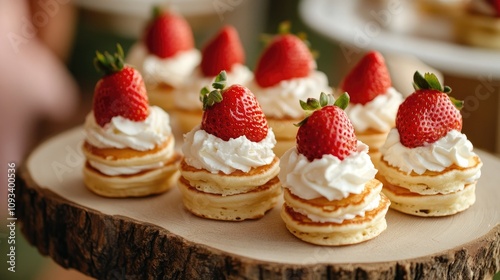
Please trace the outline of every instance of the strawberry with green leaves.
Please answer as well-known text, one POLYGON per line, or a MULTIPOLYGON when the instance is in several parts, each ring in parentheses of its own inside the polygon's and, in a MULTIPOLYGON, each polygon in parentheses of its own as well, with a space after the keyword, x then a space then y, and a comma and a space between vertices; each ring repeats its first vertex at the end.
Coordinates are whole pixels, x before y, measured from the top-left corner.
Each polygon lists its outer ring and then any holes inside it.
POLYGON ((191 28, 187 21, 181 16, 169 11, 163 11, 156 6, 153 10, 153 16, 151 21, 146 28, 145 32, 144 41, 149 52, 161 58, 168 58, 173 56, 179 52, 189 50, 194 48, 194 40, 191 28))
POLYGON ((408 148, 413 148, 422 146, 433 143, 443 137, 452 130, 462 131, 462 117, 459 110, 463 107, 463 101, 458 101, 448 95, 451 91, 451 88, 447 86, 443 87, 434 74, 426 73, 424 77, 417 71, 414 75, 414 87, 416 91, 406 98, 404 102, 400 105, 396 118, 396 127, 399 133, 401 143, 408 148))
POLYGON ((237 30, 233 27, 228 25, 223 27, 215 37, 205 45, 202 51, 202 60, 200 65, 202 73, 206 77, 213 77, 217 75, 223 70, 229 72, 235 64, 245 64, 245 55, 243 47, 239 38, 237 30))
POLYGON ((306 102, 302 101, 300 102, 303 109, 312 113, 308 117, 298 124, 299 128, 297 135, 297 151, 311 161, 315 159, 320 159, 325 155, 333 155, 342 160, 357 150, 357 141, 352 124, 344 111, 349 102, 349 96, 346 92, 335 101, 332 95, 328 95, 322 92, 319 100, 310 97, 306 102))
POLYGON ((383 57, 378 51, 371 51, 366 54, 363 57, 346 76, 343 80, 340 85, 341 90, 349 93, 351 99, 351 103, 356 104, 361 104, 363 105, 371 101, 379 95, 386 93, 388 89, 393 85, 383 57))
POLYGON ((112 55, 107 52, 103 54, 97 51, 94 63, 97 70, 103 72, 104 76, 97 82, 94 90, 93 105, 93 112, 96 122, 102 127, 109 123, 113 117, 120 116, 133 121, 143 121, 149 116, 149 106, 147 94, 144 82, 142 76, 136 69, 124 64, 124 55, 123 50, 120 45, 117 45, 117 52, 112 55))
POLYGON ((256 98, 246 87, 236 84, 226 88, 226 72, 222 71, 216 78, 212 85, 214 89, 211 91, 206 87, 201 90, 200 99, 202 101, 204 110, 202 118, 201 129, 225 141, 243 136, 254 142, 259 142, 267 136, 268 130, 268 126, 267 121, 256 98))
POLYGON ((306 42, 298 36, 289 33, 289 27, 286 23, 281 25, 279 34, 275 36, 263 52, 258 61, 254 73, 256 82, 260 87, 264 88, 273 86, 284 80, 307 77, 316 66, 313 55, 310 50, 306 42))

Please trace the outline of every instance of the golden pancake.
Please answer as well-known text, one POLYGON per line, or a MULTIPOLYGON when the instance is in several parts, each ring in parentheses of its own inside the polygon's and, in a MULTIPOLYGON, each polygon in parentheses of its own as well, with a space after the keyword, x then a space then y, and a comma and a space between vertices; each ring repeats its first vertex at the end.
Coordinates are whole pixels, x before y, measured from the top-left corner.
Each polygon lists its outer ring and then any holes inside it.
POLYGON ((293 124, 296 124, 303 120, 301 119, 297 119, 287 118, 279 119, 271 117, 266 117, 267 120, 270 127, 272 128, 276 138, 285 139, 293 139, 295 142, 295 138, 298 131, 298 127, 297 127, 293 124))
POLYGON ((370 128, 363 132, 355 132, 358 140, 369 146, 369 150, 368 153, 375 167, 377 167, 381 154, 379 150, 381 146, 385 143, 389 131, 385 132, 381 132, 370 128))
POLYGON ((388 198, 380 193, 380 202, 377 208, 366 212, 364 217, 357 216, 353 219, 345 220, 341 223, 325 222, 316 222, 304 215, 295 211, 285 203, 282 208, 281 216, 290 232, 301 240, 318 245, 334 246, 354 244, 362 242, 374 238, 387 228, 385 216, 391 203, 388 198))
POLYGON ((467 184, 464 189, 451 193, 443 194, 423 195, 412 192, 408 189, 390 184, 382 179, 384 186, 382 191, 392 202, 390 207, 401 212, 417 216, 427 217, 430 216, 443 216, 452 215, 465 210, 475 203, 475 190, 476 182, 467 184))
POLYGON ((269 125, 272 128, 276 138, 277 143, 273 150, 276 156, 280 157, 289 149, 296 145, 296 135, 298 131, 298 127, 293 124, 296 124, 303 120, 301 119, 290 119, 292 118, 279 119, 270 117, 266 117, 269 125))
POLYGON ((351 194, 347 197, 343 199, 330 201, 323 197, 307 200, 301 198, 295 195, 286 187, 284 191, 284 200, 288 206, 297 209, 302 209, 308 213, 326 218, 333 217, 337 217, 346 213, 355 213, 360 211, 363 209, 379 195, 382 189, 382 183, 375 179, 371 179, 366 185, 362 193, 358 194, 351 194))
POLYGON ((172 136, 160 145, 156 146, 154 149, 145 151, 139 151, 128 148, 121 149, 111 148, 97 148, 86 142, 84 142, 82 149, 87 160, 98 162, 111 166, 134 166, 143 165, 154 162, 159 162, 167 160, 174 156, 174 139, 172 136))
POLYGON ((383 177, 385 181, 393 185, 406 188, 413 192, 425 195, 453 193, 464 189, 465 185, 473 182, 475 177, 479 177, 482 164, 480 157, 476 156, 470 159, 468 167, 464 168, 454 165, 447 168, 440 172, 428 171, 420 175, 414 172, 407 174, 396 167, 392 166, 386 161, 382 159, 377 166, 379 170, 377 177, 379 180, 383 177))
POLYGON ((171 111, 171 113, 175 119, 182 133, 184 134, 190 131, 201 123, 202 119, 203 112, 201 108, 198 110, 187 110, 179 108, 175 108, 175 109, 171 111))
POLYGON ((173 87, 164 83, 160 83, 154 86, 146 85, 147 89, 148 97, 150 105, 155 105, 160 107, 166 111, 171 112, 175 107, 173 90, 173 87))
POLYGON ((250 191, 237 194, 224 196, 220 194, 207 193, 200 191, 189 185, 188 181, 181 177, 178 181, 178 186, 182 194, 183 203, 187 210, 196 215, 205 218, 218 220, 237 221, 241 221, 249 219, 257 219, 263 217, 265 213, 275 206, 281 194, 281 185, 277 176, 263 185, 256 188, 250 191))
POLYGON ((469 0, 447 0, 445 1, 441 0, 417 0, 418 7, 424 12, 431 14, 437 15, 441 17, 449 17, 461 13, 466 7, 469 0))
POLYGON ((459 42, 474 46, 500 50, 500 18, 491 16, 476 14, 465 12, 455 17, 455 31, 456 37, 459 42))
POLYGON ((230 174, 226 174, 222 172, 212 173, 206 170, 194 168, 186 163, 185 160, 182 161, 180 167, 181 176, 188 181, 190 186, 194 187, 198 190, 204 192, 225 195, 230 195, 247 192, 266 183, 278 175, 279 171, 279 158, 275 156, 273 160, 270 164, 251 169, 249 172, 243 172, 239 170, 236 170, 230 174))
POLYGON ((296 143, 296 140, 294 139, 285 139, 281 138, 281 139, 276 138, 276 142, 277 140, 275 147, 273 148, 273 152, 274 152, 276 156, 281 157, 284 153, 290 149, 290 148, 295 147, 296 143))
POLYGON ((109 148, 97 148, 85 141, 82 148, 87 161, 84 167, 84 182, 88 189, 97 194, 107 197, 132 197, 143 196, 160 193, 168 190, 174 185, 179 175, 178 168, 182 157, 174 151, 174 139, 171 135, 165 142, 151 150, 145 151, 139 151, 128 148, 123 149, 109 148), (124 175, 116 175, 112 176, 105 174, 93 167, 97 165, 108 167, 110 170, 124 168, 124 169, 150 165, 159 167, 152 167, 134 174, 124 175), (164 163, 160 167, 158 163, 164 163))
POLYGON ((176 154, 167 160, 162 167, 143 171, 136 174, 113 176, 109 176, 102 173, 90 166, 88 162, 84 165, 83 176, 84 182, 87 188, 96 194, 107 197, 138 197, 161 193, 168 190, 174 186, 179 176, 178 166, 182 156, 176 154))

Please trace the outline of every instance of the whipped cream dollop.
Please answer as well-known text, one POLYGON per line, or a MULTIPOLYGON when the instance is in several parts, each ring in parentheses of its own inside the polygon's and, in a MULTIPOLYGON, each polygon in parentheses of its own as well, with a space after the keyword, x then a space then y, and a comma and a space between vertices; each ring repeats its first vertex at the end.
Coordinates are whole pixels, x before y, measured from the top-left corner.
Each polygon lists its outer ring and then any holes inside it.
POLYGON ((364 217, 366 212, 370 211, 378 207, 381 199, 380 195, 378 195, 362 209, 356 212, 343 213, 335 217, 325 217, 318 215, 309 213, 309 212, 303 209, 293 208, 294 211, 306 216, 314 222, 327 223, 343 223, 344 220, 350 220, 356 218, 357 216, 364 217))
POLYGON ((356 132, 364 132, 368 129, 373 129, 382 132, 387 132, 395 126, 395 120, 398 109, 403 100, 402 95, 391 86, 385 93, 379 95, 369 102, 365 104, 359 104, 349 103, 349 104, 345 111, 352 123, 356 132))
POLYGON ((477 155, 473 151, 473 144, 467 139, 466 135, 456 130, 451 130, 443 137, 437 141, 431 144, 427 144, 421 147, 409 148, 401 144, 399 132, 394 127, 389 133, 385 143, 380 149, 384 160, 391 165, 400 169, 400 170, 409 174, 413 171, 418 174, 423 174, 426 170, 439 172, 454 164, 460 167, 469 167, 469 159, 477 155))
POLYGON ((182 146, 182 150, 187 164, 198 169, 204 169, 212 173, 217 173, 221 171, 227 175, 237 170, 248 172, 251 168, 263 166, 271 163, 274 159, 275 155, 273 149, 276 143, 275 137, 271 128, 269 128, 267 136, 259 142, 253 142, 243 136, 225 141, 197 127, 184 135, 184 142, 182 146))
POLYGON ((149 115, 146 120, 137 122, 120 116, 113 117, 110 122, 103 127, 97 124, 93 112, 91 112, 87 115, 84 127, 86 135, 86 141, 93 146, 99 148, 116 148, 118 149, 129 148, 140 151, 144 151, 153 149, 158 145, 164 142, 171 134, 170 119, 168 114, 160 108, 156 106, 151 106, 149 115))
POLYGON ((270 87, 262 88, 255 82, 250 85, 250 89, 254 94, 259 102, 265 115, 269 117, 278 118, 289 118, 298 119, 304 117, 304 111, 300 105, 299 100, 307 100, 307 98, 318 98, 321 92, 331 94, 332 90, 329 86, 327 76, 322 72, 314 70, 306 77, 291 79, 282 81, 275 85, 270 87))
MULTIPOLYGON (((175 103, 176 107, 189 111, 202 110, 202 104, 199 99, 200 95, 200 90, 204 87, 211 88, 212 84, 215 80, 215 77, 207 77, 203 75, 199 67, 194 70, 194 71, 188 82, 181 87, 174 90, 175 103)), ((248 67, 242 64, 234 64, 230 71, 226 71, 227 79, 226 88, 234 84, 237 84, 247 86, 253 78, 253 73, 248 67)))
POLYGON ((153 54, 148 53, 147 47, 142 43, 138 43, 132 47, 127 57, 127 62, 137 68, 141 72, 147 86, 155 86, 161 83, 167 84, 175 88, 181 87, 191 75, 194 70, 199 64, 201 60, 201 54, 199 50, 195 49, 180 51, 171 57, 165 58, 161 58, 153 54))
POLYGON ((332 155, 325 155, 320 159, 315 159, 311 162, 294 147, 288 150, 280 159, 280 169, 279 178, 284 187, 289 188, 292 193, 301 198, 308 200, 320 197, 324 197, 331 201, 345 198, 351 194, 359 194, 364 190, 366 182, 374 178, 377 172, 368 154, 368 146, 360 141, 357 142, 357 151, 348 156, 342 160, 332 155))

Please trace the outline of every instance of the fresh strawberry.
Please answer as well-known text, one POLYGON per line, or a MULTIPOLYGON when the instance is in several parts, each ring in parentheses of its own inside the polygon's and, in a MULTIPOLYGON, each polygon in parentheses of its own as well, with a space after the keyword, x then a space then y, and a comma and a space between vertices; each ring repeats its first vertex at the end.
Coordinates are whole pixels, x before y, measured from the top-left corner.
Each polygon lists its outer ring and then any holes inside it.
POLYGON ((153 12, 153 18, 146 28, 144 40, 149 52, 161 58, 166 58, 171 57, 180 51, 189 50, 194 48, 194 40, 191 28, 187 21, 182 16, 169 12, 162 12, 159 8, 155 8, 153 12))
POLYGON ((149 113, 148 98, 144 82, 141 75, 136 69, 124 64, 123 60, 124 54, 120 45, 117 45, 117 52, 113 55, 106 52, 103 54, 97 51, 94 63, 97 69, 106 73, 97 83, 94 90, 93 105, 93 112, 97 123, 102 127, 109 123, 113 117, 120 116, 135 121, 143 121, 148 117, 149 113))
POLYGON ((424 78, 417 70, 414 76, 414 86, 416 91, 406 98, 404 102, 399 107, 396 118, 396 127, 400 136, 400 141, 405 147, 413 148, 436 142, 450 131, 455 130, 461 131, 462 127, 462 117, 459 110, 463 105, 463 101, 458 101, 448 95, 452 89, 446 86, 443 88, 434 74, 426 73, 424 78))
POLYGON ((263 88, 273 86, 284 80, 289 80, 295 78, 299 78, 308 76, 315 66, 315 62, 312 54, 305 42, 298 37, 292 34, 280 34, 275 37, 263 52, 258 61, 255 70, 255 79, 258 85, 263 88))
POLYGON ((254 142, 258 142, 262 140, 267 136, 268 130, 268 124, 259 104, 254 95, 247 88, 240 85, 235 85, 225 88, 226 80, 226 72, 222 71, 217 77, 213 84, 214 90, 210 91, 206 87, 202 89, 200 98, 203 103, 204 110, 202 119, 201 128, 208 133, 213 135, 226 141, 243 136, 254 142))
POLYGON ((298 124, 300 126, 297 135, 297 148, 298 152, 306 157, 310 161, 321 158, 327 154, 333 155, 342 160, 357 150, 357 139, 355 135, 353 126, 351 122, 344 111, 349 102, 349 96, 346 92, 340 98, 335 101, 332 95, 327 95, 322 93, 319 101, 310 97, 306 102, 301 101, 302 108, 309 111, 314 110, 311 115, 298 124))
POLYGON ((223 70, 230 71, 234 64, 243 64, 245 61, 245 53, 237 32, 235 28, 231 26, 224 26, 214 38, 206 44, 202 51, 201 69, 204 76, 209 77, 213 77, 217 75, 223 70))
POLYGON ((363 105, 372 100, 379 95, 385 93, 392 84, 390 76, 383 57, 379 52, 374 51, 370 51, 362 58, 346 76, 341 83, 340 88, 349 93, 351 99, 351 103, 358 104, 363 104, 363 105))

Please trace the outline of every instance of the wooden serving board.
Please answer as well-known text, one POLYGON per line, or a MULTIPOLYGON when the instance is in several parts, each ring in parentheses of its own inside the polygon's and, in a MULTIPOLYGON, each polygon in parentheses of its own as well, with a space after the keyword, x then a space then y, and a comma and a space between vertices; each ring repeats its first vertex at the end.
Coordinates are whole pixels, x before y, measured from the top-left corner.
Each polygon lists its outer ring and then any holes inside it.
POLYGON ((52 138, 33 151, 19 172, 17 195, 20 201, 19 217, 24 235, 43 254, 48 255, 64 267, 72 267, 88 275, 101 279, 321 279, 461 279, 481 279, 490 277, 500 269, 500 159, 481 151, 477 151, 484 163, 476 191, 477 201, 472 207, 464 212, 450 217, 434 218, 413 217, 390 210, 387 215, 388 228, 378 238, 356 245, 337 247, 322 247, 304 243, 289 233, 279 215, 280 203, 259 221, 227 222, 207 220, 193 216, 183 208, 179 191, 175 188, 164 194, 145 198, 113 199, 100 197, 87 190, 82 181, 82 165, 85 159, 80 149, 84 136, 82 127, 78 127, 52 138))

